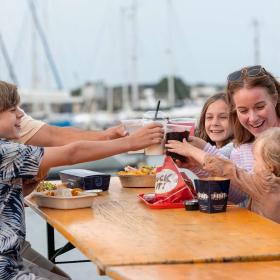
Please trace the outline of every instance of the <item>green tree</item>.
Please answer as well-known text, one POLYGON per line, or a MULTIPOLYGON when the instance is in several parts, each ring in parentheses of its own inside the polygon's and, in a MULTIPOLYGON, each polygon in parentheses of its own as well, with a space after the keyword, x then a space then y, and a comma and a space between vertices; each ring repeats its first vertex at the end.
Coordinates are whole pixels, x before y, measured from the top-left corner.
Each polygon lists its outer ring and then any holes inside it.
MULTIPOLYGON (((190 96, 190 86, 184 83, 184 81, 180 78, 176 77, 174 78, 175 90, 175 94, 176 100, 180 100, 191 97, 190 96)), ((165 97, 167 96, 168 88, 168 81, 167 77, 164 77, 156 84, 154 88, 157 96, 159 98, 165 97)))

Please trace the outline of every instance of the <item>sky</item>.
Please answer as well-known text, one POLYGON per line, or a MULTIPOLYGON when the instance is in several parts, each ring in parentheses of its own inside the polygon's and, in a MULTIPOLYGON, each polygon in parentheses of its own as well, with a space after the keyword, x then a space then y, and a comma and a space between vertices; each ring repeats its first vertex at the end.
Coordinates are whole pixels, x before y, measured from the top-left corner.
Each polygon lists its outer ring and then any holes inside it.
MULTIPOLYGON (((280 78, 280 19, 279 15, 280 0, 237 0, 233 1, 215 0, 80 0, 33 0, 43 28, 58 72, 64 88, 73 89, 89 81, 101 80, 110 85, 117 85, 130 82, 134 78, 140 83, 156 82, 170 73, 180 77, 188 84, 203 83, 224 84, 228 74, 246 65, 253 65, 258 62, 275 75, 280 78), (253 20, 259 22, 259 62, 255 57, 253 20)), ((34 25, 27 0, 0 0, 0 31, 21 87, 30 87, 53 88, 57 87, 34 25)), ((4 58, 0 51, 0 80, 10 80, 4 58)))

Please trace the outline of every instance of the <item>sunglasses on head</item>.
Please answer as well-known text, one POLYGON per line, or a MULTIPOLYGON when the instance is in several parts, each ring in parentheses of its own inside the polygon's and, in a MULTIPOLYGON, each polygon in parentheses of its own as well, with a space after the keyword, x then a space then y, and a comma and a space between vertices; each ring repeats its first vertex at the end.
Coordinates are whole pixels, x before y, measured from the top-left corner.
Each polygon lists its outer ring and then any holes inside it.
POLYGON ((243 75, 247 75, 249 77, 254 77, 258 76, 262 74, 266 74, 267 73, 265 69, 260 65, 254 65, 256 66, 252 66, 243 68, 240 70, 233 72, 232 73, 228 75, 227 80, 230 81, 237 81, 241 79, 243 75))

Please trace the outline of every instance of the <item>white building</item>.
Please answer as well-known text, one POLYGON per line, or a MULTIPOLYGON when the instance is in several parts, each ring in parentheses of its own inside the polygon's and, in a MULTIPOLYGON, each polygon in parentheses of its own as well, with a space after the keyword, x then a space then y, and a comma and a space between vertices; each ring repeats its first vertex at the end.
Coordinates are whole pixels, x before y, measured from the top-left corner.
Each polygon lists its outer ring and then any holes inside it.
POLYGON ((218 89, 214 86, 198 85, 200 86, 194 86, 191 88, 190 97, 195 100, 201 98, 207 98, 217 93, 218 89))

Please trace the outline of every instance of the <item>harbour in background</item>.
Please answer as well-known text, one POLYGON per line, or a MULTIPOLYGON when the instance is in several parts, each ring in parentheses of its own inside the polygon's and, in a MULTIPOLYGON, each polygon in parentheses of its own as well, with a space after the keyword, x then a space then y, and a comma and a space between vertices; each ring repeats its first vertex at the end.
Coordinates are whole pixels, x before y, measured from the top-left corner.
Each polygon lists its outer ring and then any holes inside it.
MULTIPOLYGON (((15 64, 9 51, 6 47, 5 38, 0 34, 1 52, 8 70, 10 80, 18 85, 21 98, 21 108, 28 114, 51 125, 65 127, 70 126, 90 130, 102 130, 119 124, 125 119, 142 118, 146 111, 155 110, 157 102, 161 101, 160 111, 164 111, 169 118, 198 118, 205 99, 222 88, 222 85, 206 85, 202 84, 192 85, 185 83, 175 72, 173 57, 173 44, 171 36, 167 42, 166 49, 166 59, 169 64, 168 73, 158 81, 151 83, 139 83, 138 78, 139 56, 137 47, 139 40, 137 33, 138 25, 137 18, 138 10, 137 1, 132 1, 131 6, 121 9, 120 18, 122 25, 120 37, 121 41, 121 48, 123 79, 123 84, 108 84, 103 80, 89 81, 72 89, 66 89, 60 72, 47 36, 49 14, 46 3, 41 5, 32 0, 28 0, 26 8, 31 32, 30 40, 31 60, 31 88, 22 88, 15 64), (55 84, 55 89, 46 86, 46 80, 55 84), (42 10, 44 11, 46 17, 42 17, 42 10)), ((106 159, 74 166, 74 168, 83 168, 113 174, 128 165, 136 166, 142 163, 152 163, 156 165, 160 164, 162 158, 155 158, 141 154, 121 154, 106 159)), ((168 35, 173 32, 173 25, 171 16, 168 11, 166 15, 168 35)), ((49 179, 58 179, 58 171, 68 167, 54 168, 49 174, 49 179)), ((172 10, 172 2, 167 0, 167 8, 172 10)))

